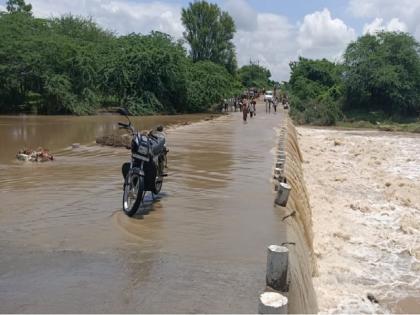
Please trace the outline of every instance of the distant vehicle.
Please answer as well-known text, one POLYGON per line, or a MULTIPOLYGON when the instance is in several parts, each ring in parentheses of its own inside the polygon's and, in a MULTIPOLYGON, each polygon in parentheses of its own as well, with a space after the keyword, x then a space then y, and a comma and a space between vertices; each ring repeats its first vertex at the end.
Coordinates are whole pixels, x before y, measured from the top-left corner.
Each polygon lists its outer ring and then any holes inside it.
POLYGON ((266 91, 264 95, 264 102, 271 100, 273 100, 273 91, 266 91))

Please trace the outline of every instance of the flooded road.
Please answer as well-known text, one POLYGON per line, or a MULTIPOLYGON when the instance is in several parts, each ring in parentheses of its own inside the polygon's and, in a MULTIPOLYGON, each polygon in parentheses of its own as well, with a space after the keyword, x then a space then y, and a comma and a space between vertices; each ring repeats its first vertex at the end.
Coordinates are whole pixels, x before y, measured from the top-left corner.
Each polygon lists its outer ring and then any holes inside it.
MULTIPOLYGON (((273 159, 271 151, 275 143, 275 128, 280 123, 279 115, 261 113, 246 124, 242 122, 240 112, 212 120, 170 128, 167 132, 169 177, 164 182, 162 193, 156 202, 146 195, 147 215, 128 218, 121 211, 122 185, 121 164, 130 158, 128 150, 92 145, 95 137, 112 131, 119 117, 112 116, 101 118, 99 122, 93 122, 94 117, 37 117, 23 123, 20 119, 0 118, 1 151, 0 156, 0 252, 0 312, 85 312, 198 313, 202 312, 227 313, 252 313, 256 311, 258 294, 264 288, 265 278, 266 246, 283 242, 285 235, 281 220, 273 207, 273 197, 271 178, 273 159), (40 164, 22 163, 14 160, 14 153, 25 143, 34 147, 41 145, 47 147, 56 155, 56 162, 40 164), (81 142, 80 148, 74 149, 68 148, 72 142, 81 142)), ((136 121, 144 130, 158 123, 181 123, 204 118, 176 116, 172 118, 141 118, 136 121)))

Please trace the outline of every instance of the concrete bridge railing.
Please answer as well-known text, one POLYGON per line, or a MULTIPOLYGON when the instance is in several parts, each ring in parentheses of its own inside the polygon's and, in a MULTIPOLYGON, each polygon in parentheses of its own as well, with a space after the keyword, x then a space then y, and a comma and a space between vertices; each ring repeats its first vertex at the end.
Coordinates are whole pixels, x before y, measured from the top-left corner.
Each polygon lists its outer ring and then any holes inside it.
POLYGON ((267 287, 259 300, 258 312, 262 314, 309 313, 316 313, 318 309, 316 297, 311 278, 317 274, 317 267, 313 247, 312 214, 309 202, 309 197, 304 180, 302 165, 303 159, 298 143, 296 130, 286 111, 282 111, 282 116, 280 126, 278 130, 278 137, 273 175, 273 182, 276 193, 275 202, 275 207, 282 215, 286 229, 287 241, 280 246, 272 245, 268 247, 266 283, 267 287))

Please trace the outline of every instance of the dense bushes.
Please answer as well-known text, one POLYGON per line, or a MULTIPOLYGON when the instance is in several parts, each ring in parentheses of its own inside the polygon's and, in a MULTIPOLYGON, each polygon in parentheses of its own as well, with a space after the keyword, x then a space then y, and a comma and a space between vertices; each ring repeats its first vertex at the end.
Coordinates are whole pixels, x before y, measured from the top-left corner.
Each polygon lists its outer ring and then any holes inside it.
POLYGON ((335 125, 335 123, 343 118, 343 114, 340 107, 339 103, 329 96, 319 99, 314 99, 305 101, 304 106, 304 110, 300 110, 294 106, 291 109, 291 115, 297 123, 302 124, 328 125, 335 125))
POLYGON ((37 19, 23 13, 1 13, 0 18, 0 69, 0 112, 9 112, 58 113, 68 113, 83 114, 93 112, 99 105, 101 95, 98 84, 98 77, 97 72, 100 66, 97 49, 98 45, 89 38, 71 37, 65 33, 64 24, 71 22, 73 28, 79 28, 82 34, 89 29, 95 32, 95 38, 101 42, 112 40, 111 36, 97 28, 91 21, 68 17, 60 19, 48 20, 37 19))
POLYGON ((174 42, 170 36, 159 32, 155 32, 146 36, 132 34, 114 39, 112 49, 104 57, 105 63, 101 68, 99 82, 105 96, 116 96, 120 105, 128 107, 133 114, 145 114, 164 111, 171 112, 181 112, 187 109, 186 91, 187 87, 186 76, 188 65, 188 60, 184 50, 180 44, 174 42))
POLYGON ((342 90, 341 67, 324 59, 322 60, 311 60, 300 57, 298 61, 290 64, 291 70, 291 77, 287 86, 290 94, 290 101, 292 104, 291 115, 297 122, 306 124, 311 123, 321 125, 333 125, 344 116, 341 110, 342 90))
MULTIPOLYGON (((410 117, 415 119, 420 113, 420 66, 419 45, 412 36, 404 33, 386 32, 381 32, 375 35, 364 35, 347 47, 342 64, 330 62, 326 60, 312 60, 301 58, 296 62, 291 63, 291 77, 289 82, 286 86, 292 103, 291 115, 300 123, 308 123, 324 125, 331 125, 342 119, 351 120, 355 115, 359 117, 383 117, 383 119, 393 119, 404 120, 410 117)), ((364 119, 371 121, 379 121, 372 119, 364 119)))
POLYGON ((205 110, 209 104, 217 104, 220 100, 228 97, 235 93, 234 79, 223 66, 207 61, 202 61, 193 64, 190 66, 190 70, 188 76, 188 82, 187 97, 189 100, 189 106, 188 110, 191 112, 201 112, 205 110))
POLYGON ((117 106, 126 106, 132 114, 150 114, 158 112, 172 113, 206 111, 212 105, 230 96, 234 87, 239 85, 238 80, 223 67, 209 61, 194 63, 180 42, 173 40, 169 35, 157 32, 148 35, 132 34, 125 36, 117 36, 100 28, 91 20, 78 17, 68 16, 52 19, 38 19, 25 12, 16 11, 12 13, 0 12, 0 93, 0 113, 25 112, 48 114, 92 114, 100 107, 117 106))

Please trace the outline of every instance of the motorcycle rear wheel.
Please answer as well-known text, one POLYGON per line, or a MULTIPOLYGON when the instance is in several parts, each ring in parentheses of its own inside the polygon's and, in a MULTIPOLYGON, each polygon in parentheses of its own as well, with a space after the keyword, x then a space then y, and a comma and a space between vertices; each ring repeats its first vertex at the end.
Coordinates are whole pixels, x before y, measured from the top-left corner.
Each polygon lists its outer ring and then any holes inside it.
POLYGON ((145 191, 144 190, 144 178, 138 174, 132 174, 124 186, 123 199, 123 210, 125 214, 131 217, 137 212, 143 200, 145 191))

